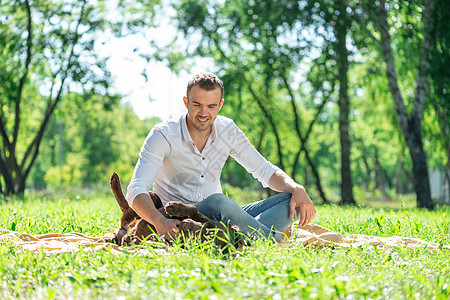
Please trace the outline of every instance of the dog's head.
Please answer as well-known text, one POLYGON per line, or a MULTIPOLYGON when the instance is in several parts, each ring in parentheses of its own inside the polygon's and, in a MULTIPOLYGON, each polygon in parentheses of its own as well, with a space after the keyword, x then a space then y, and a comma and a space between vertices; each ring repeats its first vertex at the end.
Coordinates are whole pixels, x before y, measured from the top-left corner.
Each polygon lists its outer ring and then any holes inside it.
POLYGON ((239 233, 239 227, 235 225, 225 225, 219 222, 210 220, 204 223, 197 222, 190 219, 184 219, 177 225, 180 230, 180 234, 184 237, 188 237, 194 235, 199 235, 201 241, 212 241, 222 252, 227 253, 231 250, 238 249, 244 245, 244 239, 241 233, 239 233))
POLYGON ((244 239, 243 235, 239 232, 239 228, 237 225, 225 224, 215 221, 211 220, 204 223, 201 229, 201 236, 202 240, 212 239, 215 245, 216 245, 220 248, 222 252, 227 253, 233 250, 241 248, 244 244, 244 239))

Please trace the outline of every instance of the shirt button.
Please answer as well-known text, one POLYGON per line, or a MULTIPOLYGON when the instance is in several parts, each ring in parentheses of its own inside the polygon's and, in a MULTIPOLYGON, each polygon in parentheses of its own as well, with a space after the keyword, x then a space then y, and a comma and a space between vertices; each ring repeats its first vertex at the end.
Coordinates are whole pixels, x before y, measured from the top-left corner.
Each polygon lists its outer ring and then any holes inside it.
POLYGON ((202 157, 202 160, 205 160, 205 157, 202 157))
POLYGON ((201 178, 204 178, 204 175, 201 175, 201 178))

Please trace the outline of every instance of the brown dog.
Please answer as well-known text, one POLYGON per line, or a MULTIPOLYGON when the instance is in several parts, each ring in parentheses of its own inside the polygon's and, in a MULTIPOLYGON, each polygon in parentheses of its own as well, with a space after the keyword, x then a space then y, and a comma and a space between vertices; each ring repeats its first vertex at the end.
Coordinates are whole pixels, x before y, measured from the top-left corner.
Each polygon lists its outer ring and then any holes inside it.
MULTIPOLYGON (((227 252, 231 246, 238 248, 242 246, 244 241, 243 236, 238 232, 239 228, 234 225, 225 226, 221 223, 211 220, 196 210, 195 206, 172 201, 163 206, 161 199, 154 192, 149 192, 155 206, 161 214, 168 218, 172 218, 182 220, 178 226, 182 239, 185 239, 192 235, 196 235, 200 237, 201 241, 211 239, 222 251, 227 252)), ((123 214, 119 222, 119 229, 115 231, 114 235, 113 242, 119 245, 128 245, 132 243, 138 244, 149 238, 157 238, 155 227, 140 217, 128 204, 122 191, 120 180, 118 175, 114 172, 110 178, 110 185, 119 206, 122 210, 123 214)))

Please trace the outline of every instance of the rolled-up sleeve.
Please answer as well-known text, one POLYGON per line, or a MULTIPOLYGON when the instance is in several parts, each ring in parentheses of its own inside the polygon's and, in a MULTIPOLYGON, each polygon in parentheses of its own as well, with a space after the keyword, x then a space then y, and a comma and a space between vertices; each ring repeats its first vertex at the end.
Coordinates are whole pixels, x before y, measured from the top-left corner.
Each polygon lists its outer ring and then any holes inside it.
POLYGON ((140 151, 139 158, 129 185, 128 184, 126 199, 131 208, 136 195, 148 193, 152 186, 163 164, 164 159, 170 154, 170 145, 162 133, 156 129, 152 129, 145 141, 143 146, 140 151))
POLYGON ((268 161, 256 150, 242 131, 233 122, 233 126, 228 131, 229 142, 232 147, 230 155, 232 157, 250 173, 251 173, 254 178, 258 179, 265 188, 269 186, 269 181, 272 176, 279 168, 268 161))

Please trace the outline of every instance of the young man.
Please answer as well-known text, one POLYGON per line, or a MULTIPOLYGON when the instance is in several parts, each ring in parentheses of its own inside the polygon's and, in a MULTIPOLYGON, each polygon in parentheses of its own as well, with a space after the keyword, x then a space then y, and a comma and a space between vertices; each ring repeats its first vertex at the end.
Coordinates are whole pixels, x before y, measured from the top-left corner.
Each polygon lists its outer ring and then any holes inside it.
POLYGON ((129 204, 141 217, 155 226, 158 235, 170 238, 178 233, 177 225, 180 221, 166 218, 156 210, 148 193, 152 186, 155 193, 160 197, 164 204, 170 201, 177 201, 195 205, 200 212, 212 219, 238 225, 241 231, 247 234, 262 235, 280 242, 282 232, 291 226, 295 213, 299 218, 299 225, 306 225, 314 219, 316 212, 313 204, 303 186, 296 183, 284 172, 269 162, 259 154, 246 137, 233 121, 225 117, 217 115, 223 104, 223 84, 216 75, 209 73, 202 73, 194 76, 188 84, 186 95, 183 99, 188 113, 176 119, 167 121, 155 126, 148 135, 142 148, 126 197, 129 204), (241 207, 234 201, 223 194, 220 183, 220 175, 225 162, 230 155, 266 187, 278 192, 284 193, 241 207))

